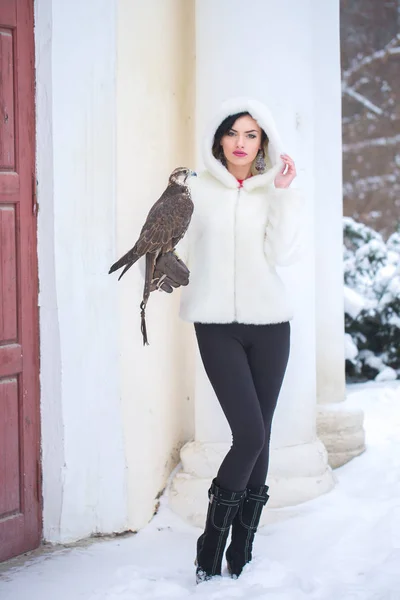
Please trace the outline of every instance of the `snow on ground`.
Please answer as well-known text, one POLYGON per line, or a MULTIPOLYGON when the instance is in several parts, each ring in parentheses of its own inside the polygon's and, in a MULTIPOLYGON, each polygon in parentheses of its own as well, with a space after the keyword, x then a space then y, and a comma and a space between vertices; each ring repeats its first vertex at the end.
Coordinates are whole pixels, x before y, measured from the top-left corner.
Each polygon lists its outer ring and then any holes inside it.
POLYGON ((150 524, 136 535, 98 542, 85 547, 64 549, 28 560, 24 565, 7 569, 0 580, 0 600, 177 600, 189 598, 216 600, 252 599, 265 600, 400 600, 400 385, 394 383, 350 386, 348 405, 364 408, 368 448, 366 452, 335 472, 338 480, 337 486, 332 492, 300 506, 296 516, 263 528, 256 539, 254 561, 237 581, 230 579, 224 571, 223 577, 196 586, 194 582, 194 554, 195 542, 200 530, 185 524, 169 510, 163 497, 160 511, 150 524))

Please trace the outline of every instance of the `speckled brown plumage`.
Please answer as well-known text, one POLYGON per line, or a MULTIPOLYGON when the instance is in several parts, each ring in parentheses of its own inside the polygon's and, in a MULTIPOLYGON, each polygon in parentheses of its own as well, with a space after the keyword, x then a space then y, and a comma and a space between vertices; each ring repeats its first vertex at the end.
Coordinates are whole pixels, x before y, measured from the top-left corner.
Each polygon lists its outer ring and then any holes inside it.
POLYGON ((144 344, 148 343, 147 339, 145 319, 145 309, 150 293, 150 288, 156 260, 160 255, 173 250, 184 235, 189 225, 194 208, 189 188, 185 183, 187 178, 195 174, 189 169, 181 167, 176 169, 171 173, 167 187, 161 196, 150 210, 141 231, 138 239, 132 249, 130 250, 111 266, 109 274, 125 266, 118 279, 120 279, 139 258, 146 255, 146 268, 143 300, 140 306, 142 319, 142 331, 144 344))

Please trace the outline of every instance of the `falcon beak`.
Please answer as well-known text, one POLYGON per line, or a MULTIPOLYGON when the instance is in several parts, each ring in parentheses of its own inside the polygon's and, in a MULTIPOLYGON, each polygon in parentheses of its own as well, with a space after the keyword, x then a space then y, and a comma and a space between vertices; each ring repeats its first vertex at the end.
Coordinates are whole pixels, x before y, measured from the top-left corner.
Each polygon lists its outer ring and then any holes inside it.
POLYGON ((189 171, 185 179, 185 181, 190 177, 196 177, 197 175, 198 174, 194 171, 190 170, 189 171))

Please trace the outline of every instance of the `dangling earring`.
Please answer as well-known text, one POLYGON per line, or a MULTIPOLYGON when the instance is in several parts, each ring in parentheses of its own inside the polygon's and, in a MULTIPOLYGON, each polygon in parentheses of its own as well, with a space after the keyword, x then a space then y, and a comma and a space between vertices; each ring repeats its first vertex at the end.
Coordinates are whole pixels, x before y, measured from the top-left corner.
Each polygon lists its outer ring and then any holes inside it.
POLYGON ((225 168, 227 166, 226 159, 223 150, 222 145, 220 148, 219 157, 218 155, 219 160, 225 168))
POLYGON ((256 160, 255 163, 255 169, 260 173, 264 172, 266 168, 266 165, 263 151, 260 149, 257 154, 256 160))

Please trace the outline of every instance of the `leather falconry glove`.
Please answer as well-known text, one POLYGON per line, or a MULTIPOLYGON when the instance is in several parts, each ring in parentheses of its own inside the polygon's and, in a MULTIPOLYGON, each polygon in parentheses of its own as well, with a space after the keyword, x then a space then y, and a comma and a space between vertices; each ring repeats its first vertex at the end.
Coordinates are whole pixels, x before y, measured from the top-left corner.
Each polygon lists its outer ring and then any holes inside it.
POLYGON ((174 251, 170 251, 164 254, 163 254, 156 260, 153 277, 151 284, 150 291, 160 289, 168 293, 172 292, 174 288, 188 285, 190 271, 181 259, 176 255, 174 251))

